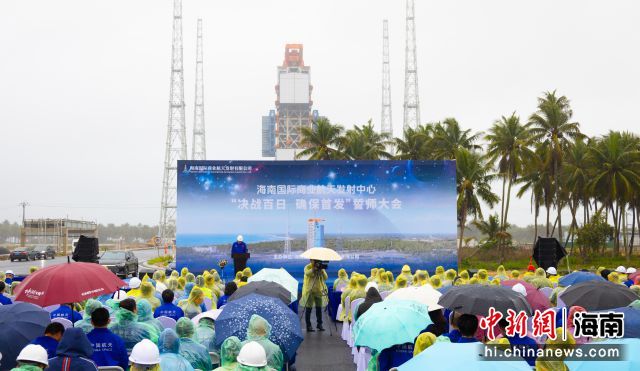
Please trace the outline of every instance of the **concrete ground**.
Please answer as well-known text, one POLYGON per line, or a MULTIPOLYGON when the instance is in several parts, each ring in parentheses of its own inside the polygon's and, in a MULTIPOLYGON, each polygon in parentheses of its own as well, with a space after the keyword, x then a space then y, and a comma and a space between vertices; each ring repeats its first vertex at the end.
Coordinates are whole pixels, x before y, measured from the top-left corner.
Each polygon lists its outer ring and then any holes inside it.
POLYGON ((337 323, 337 329, 331 324, 334 336, 330 336, 329 328, 325 326, 326 331, 307 333, 304 331, 305 327, 303 320, 302 325, 305 338, 298 351, 296 362, 296 371, 351 371, 356 370, 356 366, 353 362, 353 358, 349 348, 346 343, 341 337, 341 323, 337 323))

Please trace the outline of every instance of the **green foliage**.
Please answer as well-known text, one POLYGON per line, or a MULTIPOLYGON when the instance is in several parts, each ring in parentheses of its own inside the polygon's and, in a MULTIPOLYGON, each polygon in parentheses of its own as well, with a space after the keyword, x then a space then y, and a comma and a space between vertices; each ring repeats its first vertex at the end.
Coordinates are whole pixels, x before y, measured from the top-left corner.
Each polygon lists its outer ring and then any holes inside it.
POLYGON ((161 256, 154 258, 150 259, 147 263, 151 265, 155 265, 166 266, 173 261, 173 257, 170 255, 164 255, 166 256, 161 256))
POLYGON ((604 246, 609 238, 612 237, 612 233, 613 227, 608 224, 603 216, 599 212, 593 216, 589 222, 577 230, 576 235, 576 245, 579 247, 581 255, 584 258, 594 255, 600 248, 604 246))

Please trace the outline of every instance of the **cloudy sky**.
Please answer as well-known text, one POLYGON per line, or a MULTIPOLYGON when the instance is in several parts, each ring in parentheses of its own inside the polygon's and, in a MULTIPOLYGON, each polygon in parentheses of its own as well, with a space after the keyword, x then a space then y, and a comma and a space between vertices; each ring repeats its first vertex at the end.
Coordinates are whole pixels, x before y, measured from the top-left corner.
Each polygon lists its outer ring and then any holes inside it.
MULTIPOLYGON (((20 220, 19 201, 29 201, 27 216, 87 218, 103 222, 158 223, 168 105, 172 0, 65 1, 23 0, 0 2, 0 162, 1 166, 0 219, 20 220)), ((526 118, 535 109, 536 99, 543 91, 556 89, 571 99, 577 122, 592 136, 613 129, 638 131, 637 105, 640 100, 640 28, 637 22, 640 11, 640 2, 632 0, 589 1, 585 0, 494 0, 436 1, 416 0, 419 78, 422 121, 429 122, 452 116, 472 130, 486 130, 493 121, 514 111, 526 118)), ((260 117, 273 107, 276 66, 282 63, 285 43, 304 43, 304 60, 311 67, 314 107, 333 121, 348 127, 371 119, 379 125, 381 90, 381 35, 383 18, 389 19, 391 52, 393 120, 395 133, 401 132, 404 60, 404 0, 244 0, 224 1, 184 0, 184 63, 188 129, 192 125, 194 80, 196 19, 203 18, 207 152, 210 159, 259 159, 261 147, 260 117)), ((528 199, 512 203, 511 221, 523 225, 532 222, 528 199)))

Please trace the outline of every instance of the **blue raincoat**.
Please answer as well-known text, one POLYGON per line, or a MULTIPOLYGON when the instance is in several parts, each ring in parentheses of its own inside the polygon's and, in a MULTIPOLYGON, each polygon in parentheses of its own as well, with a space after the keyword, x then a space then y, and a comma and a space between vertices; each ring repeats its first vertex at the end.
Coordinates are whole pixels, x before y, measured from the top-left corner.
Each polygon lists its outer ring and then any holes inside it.
POLYGON ((162 370, 189 371, 193 371, 194 369, 190 363, 183 357, 179 354, 181 342, 176 332, 171 329, 165 329, 160 336, 158 345, 160 353, 160 365, 162 370))

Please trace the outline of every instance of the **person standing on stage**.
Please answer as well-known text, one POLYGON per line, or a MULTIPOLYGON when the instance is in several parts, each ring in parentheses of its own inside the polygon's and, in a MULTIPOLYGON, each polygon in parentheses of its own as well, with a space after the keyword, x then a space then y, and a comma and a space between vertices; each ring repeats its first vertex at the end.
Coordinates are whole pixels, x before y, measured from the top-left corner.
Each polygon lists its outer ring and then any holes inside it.
POLYGON ((231 253, 234 263, 234 274, 240 271, 243 271, 246 267, 246 263, 248 259, 248 249, 247 245, 243 241, 243 236, 238 234, 236 242, 233 243, 231 253))

